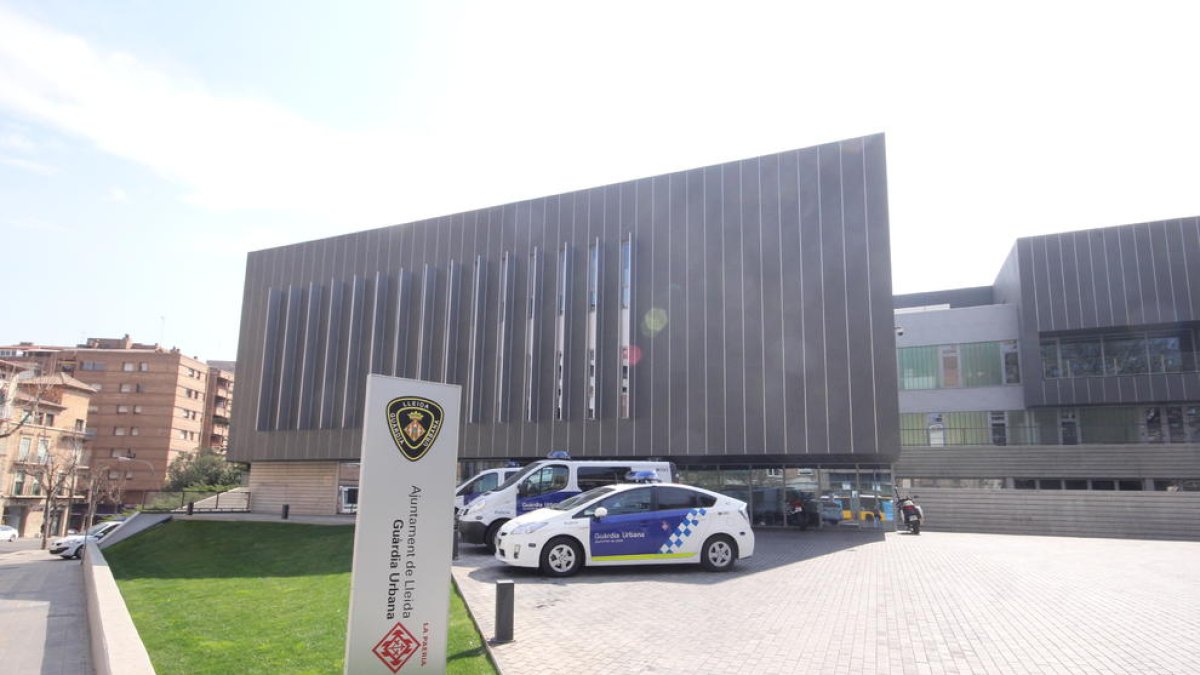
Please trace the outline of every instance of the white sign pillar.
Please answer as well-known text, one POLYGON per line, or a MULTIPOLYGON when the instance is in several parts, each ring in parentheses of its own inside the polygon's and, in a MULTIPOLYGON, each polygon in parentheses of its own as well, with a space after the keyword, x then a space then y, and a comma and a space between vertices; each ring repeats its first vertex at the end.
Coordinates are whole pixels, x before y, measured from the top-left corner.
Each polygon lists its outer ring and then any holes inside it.
POLYGON ((454 477, 459 445, 461 394, 460 386, 372 375, 367 380, 359 490, 344 671, 352 674, 441 673, 445 670, 452 554, 454 477))

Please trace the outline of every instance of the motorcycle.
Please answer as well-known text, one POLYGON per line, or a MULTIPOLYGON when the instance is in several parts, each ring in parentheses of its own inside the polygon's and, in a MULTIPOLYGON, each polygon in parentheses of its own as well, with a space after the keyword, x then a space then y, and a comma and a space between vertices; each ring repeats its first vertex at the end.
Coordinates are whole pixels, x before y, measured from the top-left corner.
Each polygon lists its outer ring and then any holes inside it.
POLYGON ((915 503, 916 496, 901 498, 899 504, 903 521, 911 534, 920 535, 920 530, 923 520, 923 511, 919 504, 915 503))

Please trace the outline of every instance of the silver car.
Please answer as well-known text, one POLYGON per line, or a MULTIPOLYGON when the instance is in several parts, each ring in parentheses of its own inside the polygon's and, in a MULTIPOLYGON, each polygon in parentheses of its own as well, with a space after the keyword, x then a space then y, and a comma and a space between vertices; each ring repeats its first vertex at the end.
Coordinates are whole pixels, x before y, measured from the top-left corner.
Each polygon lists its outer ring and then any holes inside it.
POLYGON ((0 541, 12 542, 19 538, 19 534, 17 530, 11 526, 5 525, 0 525, 0 541))
POLYGON ((87 542, 100 541, 122 525, 124 521, 108 521, 91 526, 85 534, 68 536, 54 541, 49 550, 52 555, 59 555, 65 559, 81 557, 87 542))

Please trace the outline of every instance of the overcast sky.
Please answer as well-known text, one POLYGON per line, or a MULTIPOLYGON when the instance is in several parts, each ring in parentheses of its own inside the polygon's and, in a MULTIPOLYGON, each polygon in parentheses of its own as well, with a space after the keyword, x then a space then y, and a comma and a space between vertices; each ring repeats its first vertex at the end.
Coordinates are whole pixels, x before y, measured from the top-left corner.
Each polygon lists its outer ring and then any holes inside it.
POLYGON ((94 2, 0 0, 0 276, 4 296, 0 343, 74 344, 91 335, 160 342, 204 359, 235 358, 247 251, 882 132, 886 133, 894 291, 906 292, 991 284, 1016 237, 1200 214, 1200 72, 1192 4, 886 2, 761 4, 744 2, 360 2, 107 0, 94 2))

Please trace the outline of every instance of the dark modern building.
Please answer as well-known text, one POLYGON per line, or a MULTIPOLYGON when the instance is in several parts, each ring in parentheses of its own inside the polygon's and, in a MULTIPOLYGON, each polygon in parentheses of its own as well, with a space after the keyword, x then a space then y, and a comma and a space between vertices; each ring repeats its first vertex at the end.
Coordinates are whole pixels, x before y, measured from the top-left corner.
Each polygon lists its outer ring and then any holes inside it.
POLYGON ((895 468, 901 488, 922 494, 933 525, 966 530, 1112 536, 1200 538, 1200 218, 1188 218, 1018 239, 993 286, 896 296, 899 397, 903 454, 895 468))
POLYGON ((251 463, 250 486, 257 508, 271 511, 288 502, 293 512, 330 513, 354 509, 366 376, 375 373, 460 384, 464 395, 460 472, 543 456, 564 449, 576 458, 664 458, 675 462, 686 481, 740 494, 754 503, 755 519, 762 524, 784 523, 797 499, 843 498, 845 509, 879 517, 869 495, 890 493, 890 468, 900 449, 884 143, 878 135, 256 252, 248 260, 229 457, 251 463))

